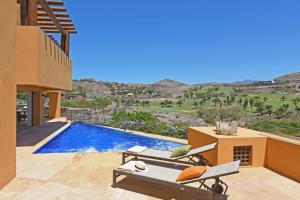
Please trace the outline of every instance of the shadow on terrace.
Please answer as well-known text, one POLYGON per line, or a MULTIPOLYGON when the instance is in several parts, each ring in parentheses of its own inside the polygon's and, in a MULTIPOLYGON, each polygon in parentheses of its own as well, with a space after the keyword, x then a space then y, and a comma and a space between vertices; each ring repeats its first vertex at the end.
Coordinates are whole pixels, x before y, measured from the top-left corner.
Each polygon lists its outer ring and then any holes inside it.
POLYGON ((46 121, 42 126, 38 127, 34 127, 22 128, 18 130, 17 131, 17 147, 32 146, 33 146, 37 144, 67 124, 67 122, 57 121, 46 121))

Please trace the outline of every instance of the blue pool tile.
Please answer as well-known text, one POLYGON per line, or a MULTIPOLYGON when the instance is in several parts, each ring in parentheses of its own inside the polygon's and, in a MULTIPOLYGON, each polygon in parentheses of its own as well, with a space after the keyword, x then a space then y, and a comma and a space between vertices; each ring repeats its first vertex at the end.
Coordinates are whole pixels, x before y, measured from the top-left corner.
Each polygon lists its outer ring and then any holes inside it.
POLYGON ((165 140, 149 137, 121 131, 101 126, 88 124, 79 122, 73 124, 61 133, 37 150, 35 153, 56 153, 79 152, 100 152, 119 151, 123 151, 136 145, 145 146, 149 148, 165 150, 171 150, 178 147, 182 146, 182 144, 165 140))

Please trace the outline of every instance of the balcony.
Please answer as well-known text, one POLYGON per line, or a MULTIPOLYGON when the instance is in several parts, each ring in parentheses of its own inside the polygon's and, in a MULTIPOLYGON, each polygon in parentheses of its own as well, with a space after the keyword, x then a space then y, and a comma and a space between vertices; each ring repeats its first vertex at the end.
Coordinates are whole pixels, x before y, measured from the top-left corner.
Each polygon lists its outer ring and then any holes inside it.
POLYGON ((18 85, 38 87, 57 90, 71 90, 72 86, 72 65, 71 61, 64 51, 37 26, 18 26, 17 31, 17 48, 16 52, 17 60, 16 58, 17 72, 16 79, 18 85))

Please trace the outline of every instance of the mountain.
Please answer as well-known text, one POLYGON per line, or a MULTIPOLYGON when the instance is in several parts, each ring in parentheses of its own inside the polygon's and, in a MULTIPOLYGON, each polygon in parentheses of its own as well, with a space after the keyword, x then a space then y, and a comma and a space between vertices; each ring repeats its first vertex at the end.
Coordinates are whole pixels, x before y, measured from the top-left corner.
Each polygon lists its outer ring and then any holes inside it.
POLYGON ((275 82, 279 82, 284 83, 282 82, 289 83, 300 83, 300 72, 294 72, 296 73, 292 73, 285 75, 279 77, 274 79, 275 82))
POLYGON ((249 85, 254 84, 260 81, 254 80, 244 80, 242 81, 238 81, 230 83, 230 84, 235 85, 249 85))
POLYGON ((153 83, 153 85, 158 85, 171 87, 184 86, 188 86, 187 84, 180 82, 170 79, 166 79, 168 78, 161 80, 157 82, 153 83))

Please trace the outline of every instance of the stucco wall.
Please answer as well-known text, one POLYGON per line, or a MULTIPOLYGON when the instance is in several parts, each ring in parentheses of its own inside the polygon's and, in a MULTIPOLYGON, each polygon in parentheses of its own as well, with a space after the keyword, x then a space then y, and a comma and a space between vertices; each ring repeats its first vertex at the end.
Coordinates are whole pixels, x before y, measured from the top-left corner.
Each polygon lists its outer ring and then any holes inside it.
POLYGON ((72 66, 71 61, 67 55, 48 37, 37 27, 29 26, 18 26, 17 29, 17 84, 20 85, 31 85, 53 89, 62 90, 72 90, 72 66))
POLYGON ((251 162, 252 160, 251 166, 254 167, 263 167, 264 165, 265 153, 264 153, 266 149, 266 142, 267 138, 261 137, 253 138, 255 137, 251 137, 247 138, 238 138, 234 139, 230 138, 226 139, 226 138, 219 139, 218 148, 218 164, 228 163, 233 161, 233 152, 234 146, 251 146, 252 148, 252 157, 251 162))
POLYGON ((16 67, 15 63, 16 41, 16 28, 17 18, 16 1, 8 0, 0 0, 0 28, 1 26, 0 35, 0 189, 12 179, 15 177, 16 171, 16 102, 16 84, 15 79, 16 67))
MULTIPOLYGON (((191 128, 189 128, 188 131, 188 142, 191 146, 192 144, 192 148, 195 148, 217 142, 217 138, 204 134, 199 134, 199 131, 197 131, 191 128)), ((208 160, 210 164, 215 165, 217 164, 218 158, 218 150, 217 152, 218 146, 215 150, 204 153, 203 156, 208 160)))
POLYGON ((292 141, 288 139, 286 139, 278 137, 269 136, 267 140, 266 152, 265 157, 265 167, 266 167, 285 176, 300 182, 300 142, 292 141))

